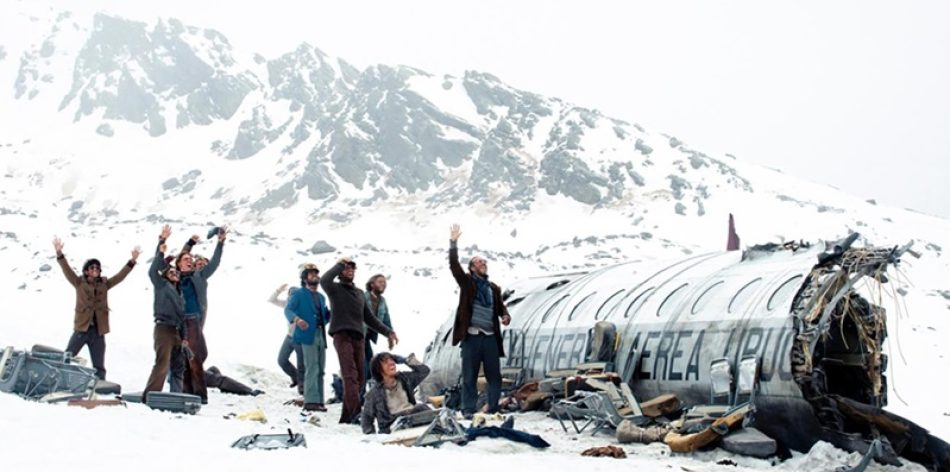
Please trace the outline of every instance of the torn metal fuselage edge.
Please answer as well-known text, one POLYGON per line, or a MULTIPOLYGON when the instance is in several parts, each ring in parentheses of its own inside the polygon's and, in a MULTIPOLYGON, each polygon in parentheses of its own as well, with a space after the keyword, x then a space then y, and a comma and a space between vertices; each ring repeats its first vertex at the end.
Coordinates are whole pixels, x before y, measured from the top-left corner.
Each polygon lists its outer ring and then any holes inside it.
MULTIPOLYGON (((882 349, 886 333, 886 310, 860 294, 865 284, 878 289, 889 280, 886 271, 908 248, 851 248, 857 234, 828 245, 787 244, 758 246, 745 250, 696 254, 677 261, 635 261, 588 272, 533 278, 507 285, 506 301, 513 320, 504 334, 503 368, 520 369, 525 380, 542 379, 550 371, 569 369, 590 359, 596 323, 613 323, 617 334, 614 368, 642 400, 673 392, 686 406, 714 403, 711 367, 719 361, 736 370, 744 359, 756 359, 755 426, 787 449, 806 451, 820 439, 850 451, 865 453, 874 439, 882 438, 878 461, 895 464, 901 456, 937 470, 950 469, 950 446, 914 423, 881 409, 887 404, 887 358, 882 349)), ((441 326, 426 351, 426 362, 433 369, 422 390, 429 395, 458 382, 460 373, 458 347, 452 345, 452 317, 441 326)), ((737 402, 739 397, 734 382, 725 402, 737 402)))

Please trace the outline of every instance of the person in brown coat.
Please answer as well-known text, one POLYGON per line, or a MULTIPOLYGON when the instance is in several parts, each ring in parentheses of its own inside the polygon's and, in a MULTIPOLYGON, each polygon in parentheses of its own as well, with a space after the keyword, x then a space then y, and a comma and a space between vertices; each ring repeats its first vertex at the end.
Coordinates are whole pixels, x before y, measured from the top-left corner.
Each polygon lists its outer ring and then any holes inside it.
POLYGON ((132 250, 131 258, 118 273, 111 277, 102 277, 101 272, 101 263, 96 259, 89 259, 83 264, 81 276, 74 272, 62 252, 64 244, 60 238, 54 238, 53 243, 57 260, 67 280, 76 289, 76 298, 73 331, 65 350, 76 356, 85 345, 88 349, 98 378, 104 380, 106 376, 104 361, 106 345, 104 336, 110 331, 109 320, 108 291, 124 280, 134 267, 140 252, 138 246, 132 250))
POLYGON ((504 356, 502 341, 501 325, 507 326, 510 322, 510 316, 503 301, 500 287, 488 280, 487 262, 483 257, 475 256, 469 261, 469 273, 464 272, 459 262, 457 242, 461 234, 460 228, 458 224, 451 226, 450 235, 449 267, 460 289, 458 306, 453 329, 453 345, 461 344, 462 370, 462 411, 468 418, 474 413, 477 399, 477 381, 480 368, 482 365, 488 385, 488 410, 493 413, 497 411, 502 384, 500 358, 504 356))

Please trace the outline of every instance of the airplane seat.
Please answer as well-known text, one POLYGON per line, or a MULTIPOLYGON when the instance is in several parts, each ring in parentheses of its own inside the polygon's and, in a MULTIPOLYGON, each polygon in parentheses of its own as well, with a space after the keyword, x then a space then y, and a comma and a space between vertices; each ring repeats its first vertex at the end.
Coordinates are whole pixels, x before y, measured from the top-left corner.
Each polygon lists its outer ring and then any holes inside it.
POLYGON ((609 364, 610 368, 612 371, 617 349, 616 343, 617 337, 617 331, 616 327, 613 323, 605 321, 598 321, 588 332, 588 348, 585 357, 585 363, 605 362, 609 364))

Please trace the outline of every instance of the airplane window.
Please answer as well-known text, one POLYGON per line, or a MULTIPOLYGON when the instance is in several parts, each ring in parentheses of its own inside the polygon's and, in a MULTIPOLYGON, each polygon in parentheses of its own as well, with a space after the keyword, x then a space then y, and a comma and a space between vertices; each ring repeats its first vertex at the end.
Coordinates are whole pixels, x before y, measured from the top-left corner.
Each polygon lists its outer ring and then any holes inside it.
POLYGON ((797 291, 801 284, 803 277, 802 275, 796 275, 785 282, 773 293, 768 302, 767 309, 771 311, 783 304, 797 291))
POLYGON ((634 313, 639 310, 642 305, 649 297, 655 289, 655 287, 650 287, 644 291, 634 299, 628 307, 625 313, 624 317, 628 318, 634 313))
POLYGON ((688 284, 683 284, 670 293, 661 304, 657 311, 657 317, 666 316, 672 314, 680 302, 687 293, 688 284))
POLYGON ((596 320, 604 319, 607 317, 607 313, 605 312, 605 308, 609 302, 625 292, 625 289, 621 289, 613 294, 605 300, 598 310, 595 316, 596 320))
POLYGON ((691 314, 695 315, 706 308, 708 306, 709 302, 713 300, 716 293, 720 292, 724 285, 724 281, 718 281, 706 289, 697 299, 693 305, 691 310, 691 314))
POLYGON ((728 313, 735 313, 745 305, 755 293, 754 287, 758 285, 762 282, 762 278, 757 278, 742 287, 734 296, 729 306, 728 313))
POLYGON ((564 279, 553 283, 548 286, 547 286, 545 290, 551 290, 553 289, 569 283, 569 279, 564 279))
POLYGON ((507 307, 510 307, 515 305, 519 303, 525 299, 525 297, 518 297, 520 298, 516 298, 506 304, 507 307))
POLYGON ((542 317, 541 323, 544 323, 549 317, 552 314, 553 310, 561 304, 561 302, 568 298, 569 294, 565 295, 552 304, 544 314, 542 317))
POLYGON ((576 314, 583 314, 583 310, 579 310, 583 306, 586 310, 588 303, 597 292, 593 292, 585 297, 578 303, 574 307, 569 315, 568 320, 573 320, 576 314))

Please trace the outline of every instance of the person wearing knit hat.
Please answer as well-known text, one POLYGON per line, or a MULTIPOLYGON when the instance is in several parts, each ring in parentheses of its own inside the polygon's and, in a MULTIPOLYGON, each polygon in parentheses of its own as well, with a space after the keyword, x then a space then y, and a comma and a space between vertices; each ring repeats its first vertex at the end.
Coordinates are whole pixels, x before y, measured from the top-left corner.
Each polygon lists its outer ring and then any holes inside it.
POLYGON ((85 345, 88 349, 98 378, 104 380, 106 376, 105 361, 105 335, 110 331, 109 320, 108 291, 123 281, 135 266, 140 250, 137 246, 132 251, 132 256, 119 272, 111 277, 103 277, 101 271, 102 266, 99 260, 94 258, 89 259, 82 265, 82 276, 76 274, 70 266, 62 252, 64 245, 61 239, 55 237, 53 243, 57 260, 67 280, 76 289, 76 300, 72 334, 65 350, 75 357, 85 345))
POLYGON ((320 272, 316 266, 309 265, 304 267, 300 274, 301 288, 292 293, 284 311, 287 320, 292 324, 292 340, 301 346, 306 367, 304 378, 304 410, 325 412, 324 381, 327 343, 325 328, 332 318, 324 297, 318 290, 320 279, 320 272))
MULTIPOLYGON (((395 332, 380 321, 367 305, 362 290, 353 283, 356 265, 350 258, 344 258, 321 276, 320 284, 329 299, 332 313, 329 329, 338 358, 343 381, 343 407, 339 422, 346 424, 358 423, 360 418, 360 395, 365 382, 364 359, 365 354, 364 337, 367 328, 382 334, 388 338, 390 350, 399 341, 395 332)), ((308 372, 311 367, 308 363, 308 372)))

